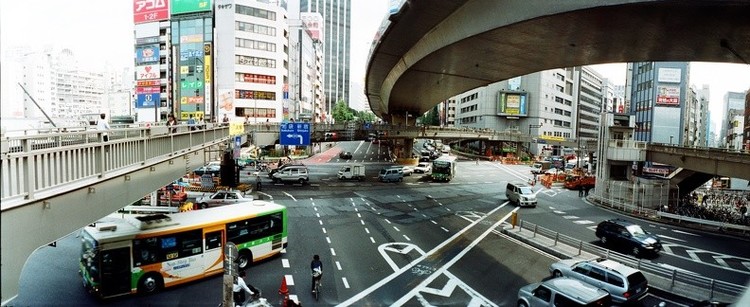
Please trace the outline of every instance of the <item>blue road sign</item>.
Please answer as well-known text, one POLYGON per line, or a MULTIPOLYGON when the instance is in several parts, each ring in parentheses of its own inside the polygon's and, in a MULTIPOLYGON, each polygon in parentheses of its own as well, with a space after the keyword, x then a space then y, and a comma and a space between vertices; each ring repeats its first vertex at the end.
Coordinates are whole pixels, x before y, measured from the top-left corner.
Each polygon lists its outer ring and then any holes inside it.
POLYGON ((310 141, 311 127, 310 123, 282 123, 280 126, 280 145, 298 145, 308 146, 311 144, 310 141))

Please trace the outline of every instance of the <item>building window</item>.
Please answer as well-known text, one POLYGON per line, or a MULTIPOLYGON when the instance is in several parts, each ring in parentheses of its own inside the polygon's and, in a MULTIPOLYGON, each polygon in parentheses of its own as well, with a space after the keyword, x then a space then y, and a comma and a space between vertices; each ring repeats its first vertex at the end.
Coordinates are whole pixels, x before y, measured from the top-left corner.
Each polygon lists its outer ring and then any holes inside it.
POLYGON ((235 64, 246 65, 259 67, 276 68, 276 61, 273 59, 269 59, 257 57, 248 56, 240 55, 235 55, 235 64))
POLYGON ((274 12, 258 8, 249 7, 235 4, 237 14, 238 14, 256 17, 262 18, 274 21, 276 20, 276 13, 274 12))
POLYGON ((276 45, 272 43, 261 41, 247 39, 239 38, 235 38, 235 46, 238 47, 251 49, 263 51, 276 52, 276 45))
POLYGON ((276 77, 274 76, 256 74, 244 73, 236 73, 236 77, 235 81, 238 82, 256 83, 261 84, 276 84, 276 77))
POLYGON ((238 31, 246 32, 265 35, 270 36, 276 36, 276 28, 263 25, 256 24, 239 21, 235 21, 235 29, 238 31))

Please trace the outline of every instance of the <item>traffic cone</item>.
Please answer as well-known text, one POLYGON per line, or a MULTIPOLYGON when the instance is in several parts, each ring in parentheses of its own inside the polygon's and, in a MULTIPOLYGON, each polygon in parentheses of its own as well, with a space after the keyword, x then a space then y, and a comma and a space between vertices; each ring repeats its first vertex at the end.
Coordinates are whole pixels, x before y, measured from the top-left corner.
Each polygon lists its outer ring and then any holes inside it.
POLYGON ((282 301, 282 306, 285 307, 287 306, 288 296, 289 292, 287 287, 287 283, 285 277, 282 276, 282 281, 279 291, 278 289, 279 294, 283 296, 282 301))

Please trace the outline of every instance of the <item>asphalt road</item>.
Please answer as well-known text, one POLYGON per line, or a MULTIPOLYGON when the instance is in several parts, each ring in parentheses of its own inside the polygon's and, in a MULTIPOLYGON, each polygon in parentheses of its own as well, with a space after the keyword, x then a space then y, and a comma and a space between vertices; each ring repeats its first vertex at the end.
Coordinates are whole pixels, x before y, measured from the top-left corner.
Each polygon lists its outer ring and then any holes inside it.
MULTIPOLYGON (((510 180, 523 180, 529 177, 527 166, 509 166, 488 162, 459 162, 457 178, 448 183, 432 183, 415 174, 398 183, 379 183, 375 178, 377 170, 388 164, 385 153, 378 154, 372 144, 360 142, 345 142, 323 154, 329 160, 308 162, 311 176, 311 184, 265 184, 261 196, 287 206, 289 214, 289 246, 283 254, 254 265, 249 269, 247 281, 263 291, 264 296, 277 306, 281 299, 277 292, 284 278, 291 293, 297 296, 305 306, 402 304, 408 306, 481 304, 487 306, 515 306, 517 291, 520 287, 549 277, 548 268, 555 258, 499 234, 494 226, 506 219, 511 211, 518 210, 521 217, 583 240, 596 241, 591 226, 601 220, 619 215, 587 204, 577 197, 577 192, 561 190, 541 190, 537 208, 519 208, 505 204, 505 183, 510 180), (337 152, 341 150, 354 152, 353 160, 366 163, 369 177, 363 182, 338 181, 334 174, 342 164, 352 162, 338 159, 337 152), (309 262, 314 254, 320 254, 324 265, 321 300, 316 302, 310 294, 309 262)), ((11 302, 11 306, 98 305, 121 306, 216 306, 221 300, 221 276, 206 279, 147 296, 127 296, 101 302, 85 292, 78 272, 79 240, 74 233, 58 241, 56 247, 43 246, 29 258, 22 272, 19 296, 11 302)), ((749 258, 748 249, 737 249, 737 239, 649 224, 647 229, 660 235, 663 241, 673 245, 660 256, 651 260, 688 270, 748 282, 748 272, 729 260, 731 270, 708 260, 737 258, 740 264, 749 258), (711 252, 727 257, 703 257, 711 252)), ((652 306, 666 300, 653 295, 643 299, 643 306, 652 306)), ((669 300, 666 306, 687 306, 678 300, 669 300)))

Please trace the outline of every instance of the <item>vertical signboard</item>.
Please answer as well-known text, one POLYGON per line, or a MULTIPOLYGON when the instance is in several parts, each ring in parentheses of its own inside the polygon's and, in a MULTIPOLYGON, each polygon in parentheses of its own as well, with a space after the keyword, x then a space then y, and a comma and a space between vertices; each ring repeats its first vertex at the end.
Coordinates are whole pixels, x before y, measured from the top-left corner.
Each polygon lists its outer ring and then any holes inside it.
POLYGON ((159 53, 159 44, 149 44, 147 45, 142 45, 136 46, 136 65, 145 64, 155 63, 159 61, 160 54, 159 53))
POLYGON ((135 24, 165 20, 169 18, 169 0, 134 0, 134 22, 135 24))
POLYGON ((136 80, 138 80, 159 79, 160 75, 159 66, 158 64, 154 64, 150 65, 144 65, 136 66, 136 80))
POLYGON ((157 86, 153 87, 136 87, 136 96, 137 98, 136 103, 136 108, 155 108, 156 103, 160 101, 160 87, 157 86))

